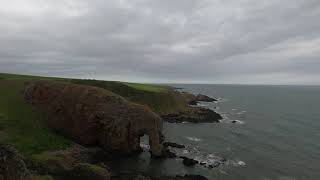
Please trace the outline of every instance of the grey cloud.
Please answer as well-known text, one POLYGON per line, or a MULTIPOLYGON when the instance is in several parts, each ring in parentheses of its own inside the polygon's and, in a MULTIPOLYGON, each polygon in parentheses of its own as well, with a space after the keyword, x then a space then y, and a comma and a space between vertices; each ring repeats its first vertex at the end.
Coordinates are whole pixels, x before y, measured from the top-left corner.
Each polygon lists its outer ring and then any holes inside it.
POLYGON ((138 0, 94 0, 90 1, 78 0, 49 1, 31 0, 27 2, 14 0, 1 2, 0 13, 0 72, 19 73, 86 78, 97 78, 101 79, 146 82, 223 83, 272 83, 270 77, 284 77, 281 81, 277 80, 274 84, 320 84, 320 66, 318 62, 320 54, 320 25, 317 21, 320 14, 320 2, 316 0, 275 0, 265 1, 243 0, 166 0, 160 1, 138 0))

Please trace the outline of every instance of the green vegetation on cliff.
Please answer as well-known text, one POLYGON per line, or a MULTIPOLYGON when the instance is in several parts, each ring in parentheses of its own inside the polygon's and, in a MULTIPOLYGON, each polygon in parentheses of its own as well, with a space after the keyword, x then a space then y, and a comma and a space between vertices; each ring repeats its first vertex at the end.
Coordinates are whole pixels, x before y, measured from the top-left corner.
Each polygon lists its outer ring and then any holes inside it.
POLYGON ((0 119, 0 125, 2 128, 2 133, 3 138, 0 139, 7 143, 11 144, 15 146, 22 152, 27 155, 36 153, 48 150, 60 148, 64 148, 69 143, 65 139, 46 128, 43 121, 44 117, 42 114, 36 111, 29 105, 24 101, 23 96, 24 81, 16 79, 6 80, 8 79, 2 79, 0 82, 0 113, 2 117, 0 119))
POLYGON ((0 74, 0 143, 6 143, 14 145, 19 151, 28 156, 31 155, 38 154, 44 151, 51 150, 62 149, 68 146, 70 142, 61 136, 58 135, 46 127, 44 121, 46 117, 24 101, 23 93, 24 89, 24 84, 29 81, 36 80, 54 80, 70 82, 78 84, 89 85, 106 89, 122 96, 131 101, 149 106, 153 110, 159 114, 165 114, 178 111, 184 109, 186 105, 185 100, 170 87, 155 85, 140 84, 109 81, 89 80, 71 79, 47 77, 31 76, 8 74, 0 74))

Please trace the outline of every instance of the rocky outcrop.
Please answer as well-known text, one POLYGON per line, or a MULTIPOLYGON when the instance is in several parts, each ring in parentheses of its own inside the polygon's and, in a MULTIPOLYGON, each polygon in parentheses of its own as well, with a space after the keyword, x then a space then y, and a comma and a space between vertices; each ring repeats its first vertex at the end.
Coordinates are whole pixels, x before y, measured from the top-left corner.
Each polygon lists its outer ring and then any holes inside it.
POLYGON ((213 102, 217 101, 217 99, 210 97, 206 95, 200 94, 196 95, 186 92, 181 92, 181 94, 184 98, 185 99, 187 104, 192 105, 197 105, 199 101, 206 102, 213 102))
POLYGON ((149 136, 149 142, 151 149, 151 153, 155 156, 160 156, 162 151, 161 137, 162 125, 162 121, 160 117, 151 111, 148 107, 132 103, 126 100, 120 96, 101 88, 94 87, 61 82, 49 81, 37 81, 26 84, 25 93, 25 100, 48 115, 47 123, 49 127, 83 145, 96 146, 102 147, 108 151, 126 154, 130 154, 141 151, 140 142, 140 137, 146 134, 149 136))
POLYGON ((201 123, 206 123, 219 122, 222 118, 222 116, 214 111, 209 109, 198 107, 189 107, 184 111, 180 111, 180 112, 163 115, 162 114, 162 118, 166 121, 170 123, 180 123, 184 122, 201 123))
POLYGON ((196 101, 210 102, 214 102, 217 101, 217 100, 213 98, 202 94, 198 94, 196 97, 196 101))
POLYGON ((163 145, 165 147, 171 147, 180 149, 185 148, 185 145, 180 144, 172 142, 164 142, 163 145))
POLYGON ((0 145, 0 180, 30 180, 30 175, 28 169, 27 169, 22 157, 15 149, 7 145, 0 145))

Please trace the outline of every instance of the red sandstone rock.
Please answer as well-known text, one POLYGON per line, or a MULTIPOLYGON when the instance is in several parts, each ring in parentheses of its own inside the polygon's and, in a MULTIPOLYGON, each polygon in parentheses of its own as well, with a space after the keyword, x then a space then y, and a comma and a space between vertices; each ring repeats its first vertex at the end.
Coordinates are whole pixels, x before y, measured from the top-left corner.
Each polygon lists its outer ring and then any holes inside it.
POLYGON ((142 105, 135 104, 126 100, 120 96, 101 88, 54 81, 36 81, 27 85, 25 89, 25 100, 44 112, 48 115, 48 126, 81 144, 86 145, 97 145, 102 147, 107 150, 115 151, 121 153, 132 153, 140 150, 140 137, 145 134, 149 135, 149 138, 152 154, 156 156, 160 156, 162 151, 161 136, 162 126, 162 122, 161 118, 147 107, 142 105))

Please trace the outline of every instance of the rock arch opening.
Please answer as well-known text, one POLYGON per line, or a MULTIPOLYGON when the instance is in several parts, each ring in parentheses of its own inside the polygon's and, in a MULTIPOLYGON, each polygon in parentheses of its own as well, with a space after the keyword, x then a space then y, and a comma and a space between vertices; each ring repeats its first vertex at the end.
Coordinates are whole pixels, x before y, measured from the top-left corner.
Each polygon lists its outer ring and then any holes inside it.
POLYGON ((141 134, 139 141, 140 139, 139 143, 140 141, 140 147, 141 147, 143 151, 148 151, 146 152, 150 151, 150 138, 148 134, 143 134, 142 136, 141 134))

